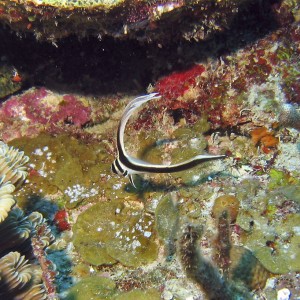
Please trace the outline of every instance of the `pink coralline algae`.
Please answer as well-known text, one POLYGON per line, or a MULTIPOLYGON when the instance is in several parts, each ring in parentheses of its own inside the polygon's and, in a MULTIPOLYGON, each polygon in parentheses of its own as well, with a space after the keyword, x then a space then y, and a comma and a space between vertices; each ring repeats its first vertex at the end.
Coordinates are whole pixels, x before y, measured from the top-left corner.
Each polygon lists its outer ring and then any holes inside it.
POLYGON ((60 127, 67 123, 70 126, 81 127, 91 121, 91 108, 78 97, 70 94, 64 95, 56 94, 44 88, 33 88, 20 95, 12 97, 2 104, 0 108, 0 122, 4 122, 7 128, 6 133, 1 137, 6 140, 10 140, 16 137, 35 134, 42 129, 60 127))
POLYGON ((283 91, 286 102, 292 104, 287 109, 283 107, 279 113, 282 125, 288 125, 298 129, 298 114, 293 112, 293 106, 298 107, 300 100, 299 68, 300 40, 300 26, 298 22, 286 28, 280 29, 247 47, 238 51, 233 55, 224 55, 215 64, 205 63, 192 66, 186 70, 174 72, 159 79, 154 86, 153 91, 157 92, 163 97, 154 103, 150 103, 147 107, 148 112, 142 110, 134 128, 150 128, 154 121, 154 116, 158 115, 164 108, 167 113, 174 118, 175 123, 184 118, 188 124, 193 124, 203 115, 211 124, 211 129, 225 129, 251 123, 251 118, 241 112, 245 109, 255 87, 268 84, 274 86, 274 91, 265 92, 265 96, 259 94, 255 96, 258 103, 264 102, 263 97, 274 100, 274 105, 279 104, 271 94, 278 89, 283 91), (275 86, 274 78, 278 78, 275 86))
POLYGON ((168 107, 169 112, 173 115, 178 114, 186 119, 187 123, 192 123, 196 121, 200 115, 206 115, 215 128, 230 126, 239 123, 239 113, 240 109, 236 103, 227 98, 226 105, 224 100, 229 86, 225 70, 219 73, 212 71, 208 65, 199 64, 195 65, 184 71, 175 72, 158 80, 154 88, 162 97, 161 105, 168 107))
POLYGON ((164 77, 157 82, 156 87, 157 91, 165 98, 169 100, 174 100, 183 95, 191 86, 195 85, 196 77, 201 75, 205 71, 205 67, 202 65, 196 65, 191 68, 185 71, 179 72, 174 72, 168 76, 164 77))

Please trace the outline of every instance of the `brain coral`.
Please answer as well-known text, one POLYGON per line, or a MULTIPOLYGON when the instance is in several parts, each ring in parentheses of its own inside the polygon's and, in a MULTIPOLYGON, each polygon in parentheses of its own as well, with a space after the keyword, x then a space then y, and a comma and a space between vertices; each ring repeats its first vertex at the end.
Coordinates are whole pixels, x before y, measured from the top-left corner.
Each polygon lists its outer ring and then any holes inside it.
POLYGON ((79 216, 76 223, 73 228, 74 234, 74 244, 84 260, 89 263, 94 265, 113 264, 118 261, 127 266, 137 266, 154 261, 157 257, 158 251, 153 227, 154 223, 152 216, 145 214, 141 208, 137 207, 137 203, 132 203, 126 206, 123 201, 114 200, 107 202, 100 202, 88 209, 79 216))

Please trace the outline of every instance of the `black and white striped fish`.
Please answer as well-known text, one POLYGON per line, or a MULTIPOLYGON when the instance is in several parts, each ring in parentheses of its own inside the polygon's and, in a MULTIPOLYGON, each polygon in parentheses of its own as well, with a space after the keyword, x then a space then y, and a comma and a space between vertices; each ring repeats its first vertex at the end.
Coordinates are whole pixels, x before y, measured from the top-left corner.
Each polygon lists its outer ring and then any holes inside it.
POLYGON ((151 94, 138 97, 131 101, 126 107, 122 117, 119 124, 117 135, 117 156, 112 164, 111 168, 114 173, 119 175, 128 176, 130 181, 133 186, 135 186, 133 180, 132 175, 136 174, 147 173, 168 173, 177 172, 189 169, 203 162, 216 159, 225 158, 227 155, 199 155, 195 156, 190 159, 180 163, 176 164, 167 165, 159 164, 153 164, 139 159, 131 156, 126 152, 124 145, 124 133, 126 125, 130 117, 134 111, 144 103, 150 100, 157 99, 161 97, 158 93, 151 93, 151 94))

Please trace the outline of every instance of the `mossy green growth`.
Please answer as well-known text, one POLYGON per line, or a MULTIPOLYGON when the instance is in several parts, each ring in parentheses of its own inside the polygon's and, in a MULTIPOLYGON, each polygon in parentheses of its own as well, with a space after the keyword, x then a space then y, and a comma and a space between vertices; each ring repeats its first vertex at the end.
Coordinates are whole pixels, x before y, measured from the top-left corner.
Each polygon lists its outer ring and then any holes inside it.
POLYGON ((254 198, 257 194, 258 192, 260 187, 260 183, 258 179, 245 179, 238 184, 236 188, 236 195, 238 199, 240 199, 241 202, 251 202, 253 197, 254 198))
POLYGON ((278 187, 285 186, 292 184, 296 184, 298 181, 297 179, 293 177, 289 174, 283 171, 274 169, 271 169, 269 172, 270 179, 269 183, 269 187, 270 189, 274 189, 278 187))
POLYGON ((154 229, 154 221, 152 217, 144 213, 143 209, 139 202, 131 202, 125 205, 123 201, 114 200, 107 202, 101 202, 96 204, 88 209, 79 216, 76 223, 73 228, 74 236, 74 246, 80 254, 84 261, 93 265, 110 265, 120 261, 123 265, 135 267, 152 262, 157 258, 158 251, 154 229))
POLYGON ((154 131, 150 133, 140 132, 138 136, 138 147, 139 149, 136 156, 141 159, 154 164, 162 164, 163 162, 163 156, 165 152, 164 147, 165 143, 166 145, 167 138, 162 138, 158 132, 154 131))
POLYGON ((119 5, 125 1, 123 0, 72 0, 40 0, 42 1, 33 0, 33 2, 36 5, 50 6, 62 8, 71 8, 69 9, 76 8, 91 8, 96 7, 108 9, 119 5))
MULTIPOLYGON (((172 164, 180 163, 188 160, 192 158, 197 155, 199 155, 205 152, 205 148, 207 147, 207 143, 205 139, 202 135, 198 135, 201 136, 195 138, 195 134, 190 128, 186 129, 187 128, 182 128, 175 131, 175 135, 178 133, 181 138, 178 145, 171 153, 171 158, 172 164)), ((208 164, 204 163, 205 164, 199 164, 199 166, 180 172, 176 173, 175 177, 180 177, 184 183, 189 184, 194 184, 202 176, 198 175, 201 173, 200 168, 208 164)))
POLYGON ((36 137, 32 138, 25 137, 12 141, 10 144, 24 151, 26 155, 30 157, 29 165, 32 170, 28 178, 31 183, 27 185, 28 193, 33 194, 53 194, 60 190, 65 195, 67 207, 70 203, 75 206, 81 201, 88 197, 90 202, 92 196, 97 194, 97 186, 100 180, 101 174, 110 174, 110 162, 112 159, 107 153, 105 146, 98 142, 86 144, 74 138, 67 135, 61 135, 53 136, 43 133, 36 137), (76 189, 77 193, 71 191, 76 189), (93 192, 89 191, 93 188, 93 192))
POLYGON ((112 280, 108 278, 100 277, 89 277, 83 279, 69 290, 67 296, 63 299, 68 300, 85 300, 89 299, 100 300, 112 299, 112 298, 116 293, 116 283, 112 280))
POLYGON ((16 82, 12 80, 13 78, 13 74, 14 72, 12 67, 6 66, 1 66, 0 69, 0 98, 3 98, 14 93, 20 89, 22 85, 22 83, 20 82, 16 82))
POLYGON ((258 220, 256 217, 257 228, 247 238, 244 244, 246 247, 252 250, 254 254, 263 265, 267 269, 271 272, 277 274, 284 274, 290 272, 300 272, 300 253, 299 249, 300 239, 299 230, 300 218, 300 214, 291 214, 283 222, 279 222, 271 227, 265 219, 258 220), (271 229, 267 229, 268 225, 271 229))
POLYGON ((172 256, 175 252, 175 243, 176 235, 178 230, 179 222, 179 210, 174 199, 172 199, 172 195, 168 195, 161 199, 156 209, 155 214, 155 219, 156 229, 160 238, 164 241, 166 247, 166 251, 168 256, 172 256))
POLYGON ((208 122, 207 117, 202 116, 199 120, 195 122, 192 126, 193 131, 199 133, 204 133, 211 129, 211 124, 208 122))
POLYGON ((297 202, 300 206, 300 185, 298 184, 296 185, 290 185, 279 188, 277 191, 281 194, 288 199, 297 202))
POLYGON ((179 219, 179 213, 178 208, 175 202, 172 198, 171 195, 168 195, 163 198, 160 201, 156 209, 155 214, 155 219, 156 229, 158 233, 159 237, 165 241, 171 239, 169 238, 174 238, 174 233, 176 232, 179 219))
POLYGON ((161 299, 161 295, 160 294, 157 290, 153 289, 144 290, 138 289, 134 289, 136 290, 129 291, 116 296, 114 299, 115 300, 150 300, 148 299, 155 300, 159 300, 161 299))
POLYGON ((242 235, 243 245, 249 248, 266 269, 273 273, 282 274, 289 272, 300 271, 300 255, 299 248, 300 237, 299 233, 300 215, 297 211, 299 210, 299 203, 297 203, 297 195, 295 199, 295 190, 291 190, 288 186, 284 186, 272 191, 268 191, 264 194, 262 188, 258 195, 249 194, 249 198, 241 198, 241 208, 236 223, 247 232, 242 235))

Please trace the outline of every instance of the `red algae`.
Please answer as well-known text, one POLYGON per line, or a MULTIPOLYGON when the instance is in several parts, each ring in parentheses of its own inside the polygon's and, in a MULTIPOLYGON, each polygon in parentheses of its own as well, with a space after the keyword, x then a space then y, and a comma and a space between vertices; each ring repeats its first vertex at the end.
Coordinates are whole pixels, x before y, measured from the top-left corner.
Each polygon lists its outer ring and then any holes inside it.
POLYGON ((70 229, 70 225, 67 219, 68 219, 68 215, 66 211, 67 210, 60 210, 58 211, 57 211, 54 217, 54 222, 59 231, 71 230, 70 229))
POLYGON ((202 65, 196 65, 191 68, 185 71, 179 72, 175 72, 168 76, 164 77, 157 82, 155 88, 165 99, 170 100, 174 100, 181 96, 192 86, 196 85, 196 77, 201 75, 205 71, 205 67, 202 65))

